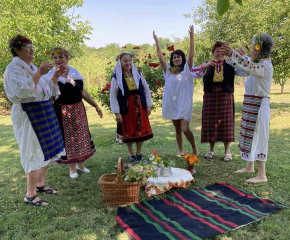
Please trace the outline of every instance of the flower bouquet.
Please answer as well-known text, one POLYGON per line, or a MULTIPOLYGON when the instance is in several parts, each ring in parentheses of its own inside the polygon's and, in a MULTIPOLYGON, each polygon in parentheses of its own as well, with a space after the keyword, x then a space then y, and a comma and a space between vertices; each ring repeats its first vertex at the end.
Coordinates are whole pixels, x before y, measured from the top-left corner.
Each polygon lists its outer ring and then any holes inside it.
POLYGON ((192 174, 195 174, 196 170, 195 172, 194 167, 195 166, 199 164, 199 158, 198 160, 197 155, 186 154, 184 157, 184 158, 186 161, 187 166, 187 170, 192 174))
POLYGON ((162 177, 166 177, 172 175, 171 167, 173 167, 175 166, 175 162, 171 160, 166 159, 168 160, 161 159, 161 157, 159 157, 157 152, 156 150, 150 154, 149 157, 150 164, 151 164, 156 167, 155 168, 157 171, 157 175, 162 177))
POLYGON ((130 163, 129 165, 129 169, 122 177, 124 182, 141 182, 145 181, 150 177, 157 177, 157 173, 155 167, 149 164, 150 165, 146 165, 138 164, 134 166, 133 167, 130 163))

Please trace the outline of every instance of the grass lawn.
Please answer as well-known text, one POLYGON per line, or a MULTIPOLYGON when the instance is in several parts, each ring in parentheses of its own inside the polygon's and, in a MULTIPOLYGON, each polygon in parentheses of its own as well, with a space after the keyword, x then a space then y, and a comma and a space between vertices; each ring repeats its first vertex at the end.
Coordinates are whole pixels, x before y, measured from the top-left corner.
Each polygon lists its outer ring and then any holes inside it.
MULTIPOLYGON (((90 129, 95 141, 97 152, 85 165, 92 171, 88 175, 80 173, 78 179, 70 179, 68 167, 51 164, 47 176, 47 185, 59 190, 59 196, 42 195, 43 198, 49 202, 51 206, 39 208, 23 204, 23 198, 26 192, 26 177, 21 166, 18 145, 14 137, 10 116, 0 116, 0 157, 1 161, 0 176, 0 239, 42 239, 81 239, 85 240, 102 239, 128 239, 125 233, 120 230, 115 220, 117 208, 107 207, 103 200, 101 191, 97 182, 102 174, 111 173, 116 171, 114 167, 119 156, 126 160, 127 151, 125 146, 114 142, 115 138, 116 125, 113 116, 106 112, 103 119, 99 119, 93 108, 87 106, 90 129)), ((194 95, 194 105, 192 122, 190 126, 193 130, 199 149, 201 164, 197 166, 196 183, 188 188, 193 188, 210 185, 217 181, 228 183, 248 191, 254 191, 260 196, 268 197, 287 205, 290 201, 290 166, 289 162, 290 132, 290 83, 284 89, 285 93, 280 95, 280 85, 273 85, 271 92, 271 108, 270 135, 267 168, 268 183, 256 185, 244 183, 245 179, 254 176, 253 174, 233 175, 233 171, 244 166, 245 162, 240 159, 237 143, 239 135, 239 128, 244 88, 236 85, 235 99, 236 105, 236 142, 231 145, 233 160, 230 164, 223 161, 223 145, 219 143, 216 146, 214 159, 210 161, 203 160, 203 156, 210 147, 206 144, 200 144, 202 93, 201 87, 196 87, 194 95)), ((224 234, 216 236, 210 239, 222 239, 226 237, 236 240, 249 240, 290 239, 290 209, 286 209, 263 220, 224 234)), ((159 109, 150 117, 154 138, 144 143, 143 154, 147 155, 156 149, 163 158, 173 158, 177 150, 174 129, 171 122, 161 117, 161 109, 159 109)), ((141 189, 139 200, 149 199, 141 189)), ((185 150, 190 152, 190 146, 185 140, 185 150)), ((184 167, 182 159, 177 159, 178 165, 184 167)), ((166 197, 166 193, 157 197, 166 197)))

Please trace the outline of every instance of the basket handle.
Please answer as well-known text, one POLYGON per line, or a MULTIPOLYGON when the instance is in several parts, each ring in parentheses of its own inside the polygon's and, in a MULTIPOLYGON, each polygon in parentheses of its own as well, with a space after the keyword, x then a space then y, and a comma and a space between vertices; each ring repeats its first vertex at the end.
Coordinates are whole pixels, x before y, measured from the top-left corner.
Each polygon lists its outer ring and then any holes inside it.
POLYGON ((122 183, 122 175, 125 174, 125 171, 122 158, 120 157, 118 158, 117 171, 117 183, 122 183))

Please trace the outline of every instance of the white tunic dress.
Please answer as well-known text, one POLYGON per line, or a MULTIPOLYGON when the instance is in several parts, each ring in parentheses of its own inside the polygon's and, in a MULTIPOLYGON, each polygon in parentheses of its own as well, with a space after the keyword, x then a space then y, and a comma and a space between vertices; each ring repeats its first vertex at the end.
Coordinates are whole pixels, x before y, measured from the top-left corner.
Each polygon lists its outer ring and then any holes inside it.
POLYGON ((172 74, 170 70, 170 66, 168 64, 167 67, 166 72, 163 73, 165 80, 165 86, 162 105, 162 116, 167 119, 174 120, 184 119, 191 123, 192 116, 193 94, 194 85, 194 81, 193 83, 194 78, 189 67, 187 63, 185 63, 183 71, 176 75, 172 74))
POLYGON ((34 65, 32 65, 33 69, 28 66, 25 62, 18 57, 14 57, 11 63, 6 68, 4 75, 4 86, 5 92, 9 100, 13 103, 11 111, 11 116, 15 137, 19 145, 21 158, 21 163, 26 174, 30 173, 32 171, 37 170, 47 165, 61 156, 57 155, 51 159, 44 161, 44 156, 40 144, 29 119, 25 111, 22 110, 21 103, 35 102, 47 100, 52 96, 58 96, 59 89, 57 85, 54 85, 50 79, 42 77, 39 82, 36 89, 33 80, 33 76, 37 69, 34 65))
POLYGON ((248 161, 253 161, 257 160, 262 161, 266 161, 268 154, 269 127, 270 121, 270 102, 268 97, 270 92, 270 88, 272 83, 273 72, 273 68, 272 63, 270 58, 266 59, 262 59, 259 63, 253 63, 250 58, 246 56, 242 56, 234 50, 232 56, 227 58, 227 63, 244 72, 248 74, 248 77, 245 83, 245 95, 253 95, 263 97, 263 99, 259 110, 256 124, 250 153, 241 152, 241 159, 248 161))

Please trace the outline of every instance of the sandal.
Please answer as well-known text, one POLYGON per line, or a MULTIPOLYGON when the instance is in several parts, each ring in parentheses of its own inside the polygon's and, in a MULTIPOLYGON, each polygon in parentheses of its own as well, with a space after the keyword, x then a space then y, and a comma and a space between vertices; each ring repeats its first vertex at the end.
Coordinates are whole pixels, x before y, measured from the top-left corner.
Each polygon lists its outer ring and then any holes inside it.
POLYGON ((182 157, 185 155, 184 152, 179 152, 181 153, 177 153, 176 156, 177 157, 181 158, 182 157))
POLYGON ((44 203, 49 203, 41 199, 35 202, 32 201, 37 197, 39 196, 35 195, 31 197, 28 197, 26 194, 25 199, 28 201, 24 201, 24 203, 29 204, 35 206, 48 206, 46 205, 41 204, 44 203))
POLYGON ((48 194, 51 194, 56 195, 57 193, 52 192, 54 191, 58 191, 51 188, 49 188, 44 185, 41 187, 37 187, 37 192, 44 192, 48 194))
POLYGON ((214 154, 214 152, 210 151, 205 155, 205 159, 212 159, 214 154))
POLYGON ((225 162, 231 162, 232 160, 232 155, 230 153, 226 153, 224 159, 225 162))

